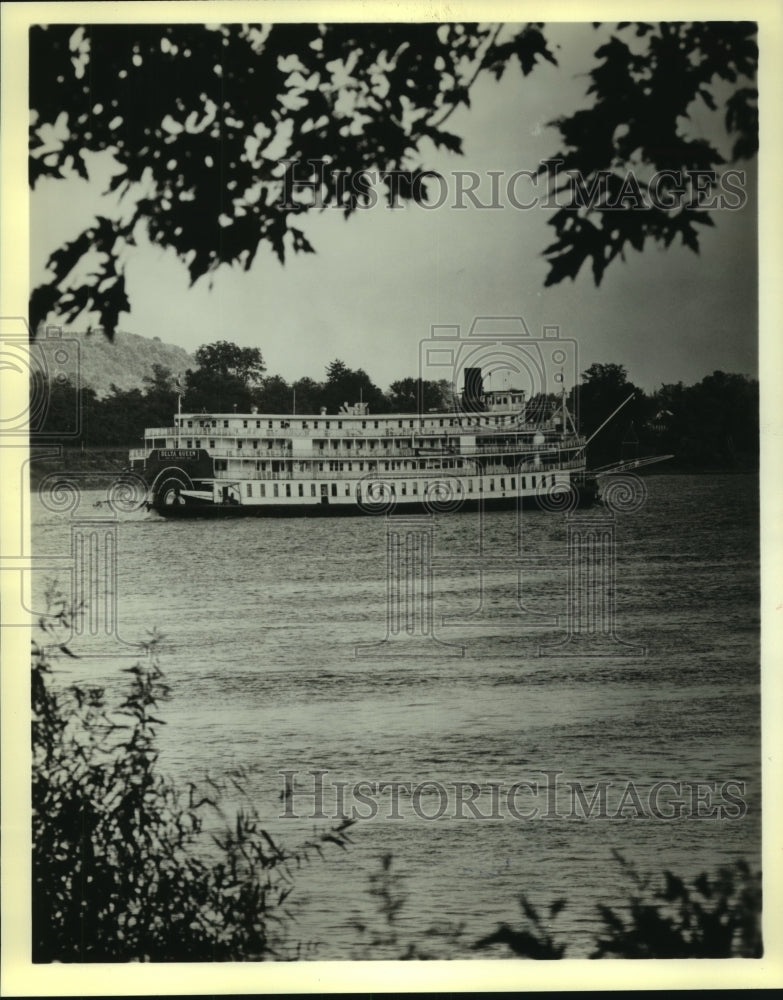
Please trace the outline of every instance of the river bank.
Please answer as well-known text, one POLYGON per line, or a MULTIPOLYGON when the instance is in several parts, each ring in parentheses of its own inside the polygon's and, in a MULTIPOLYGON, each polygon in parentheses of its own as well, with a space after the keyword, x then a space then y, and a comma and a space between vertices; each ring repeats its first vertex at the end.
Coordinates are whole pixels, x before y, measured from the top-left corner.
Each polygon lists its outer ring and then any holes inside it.
POLYGON ((53 473, 78 474, 81 484, 86 488, 99 488, 107 486, 107 479, 120 474, 129 468, 129 454, 130 446, 117 448, 109 447, 85 447, 59 446, 59 454, 52 454, 56 446, 36 446, 31 446, 30 465, 30 489, 37 489, 43 481, 53 473))

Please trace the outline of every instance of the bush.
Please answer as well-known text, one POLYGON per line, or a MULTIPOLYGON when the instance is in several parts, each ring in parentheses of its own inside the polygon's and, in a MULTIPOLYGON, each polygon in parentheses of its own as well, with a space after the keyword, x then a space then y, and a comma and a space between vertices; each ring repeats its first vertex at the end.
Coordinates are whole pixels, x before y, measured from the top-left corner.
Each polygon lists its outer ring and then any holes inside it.
POLYGON ((604 927, 604 934, 598 938, 592 958, 605 957, 674 959, 687 958, 760 958, 763 954, 760 920, 761 914, 761 874, 752 872, 743 860, 720 868, 712 875, 703 872, 689 885, 669 871, 665 871, 662 885, 653 888, 650 878, 642 878, 633 866, 615 851, 615 856, 634 886, 626 912, 621 915, 601 904, 598 908, 604 927))
MULTIPOLYGON (((603 904, 596 904, 603 927, 596 937, 595 947, 589 958, 615 957, 627 959, 760 958, 763 954, 760 922, 761 910, 761 875, 752 873, 745 861, 740 860, 730 867, 721 867, 711 876, 703 872, 689 884, 667 870, 656 887, 650 878, 644 878, 617 851, 612 852, 632 887, 627 903, 619 912, 603 904)), ((520 901, 526 921, 519 929, 500 924, 495 932, 474 943, 473 949, 483 949, 502 943, 516 956, 534 959, 563 958, 567 945, 555 942, 550 931, 552 919, 567 905, 565 900, 556 900, 550 908, 547 920, 543 920, 523 895, 520 901)))
POLYGON ((254 811, 240 811, 222 836, 213 837, 217 852, 215 861, 203 847, 205 810, 219 810, 218 797, 179 792, 157 772, 156 728, 164 722, 154 713, 169 694, 158 661, 158 636, 143 645, 139 662, 127 669, 129 684, 124 700, 111 711, 103 688, 73 684, 58 693, 52 688, 53 663, 59 655, 74 656, 58 635, 70 634, 70 614, 62 597, 49 592, 53 621, 42 620, 43 641, 32 644, 32 824, 32 921, 34 962, 216 961, 302 958, 302 945, 292 945, 286 930, 291 914, 286 901, 294 886, 294 871, 326 842, 347 846, 349 820, 290 851, 281 847, 262 829, 254 811))

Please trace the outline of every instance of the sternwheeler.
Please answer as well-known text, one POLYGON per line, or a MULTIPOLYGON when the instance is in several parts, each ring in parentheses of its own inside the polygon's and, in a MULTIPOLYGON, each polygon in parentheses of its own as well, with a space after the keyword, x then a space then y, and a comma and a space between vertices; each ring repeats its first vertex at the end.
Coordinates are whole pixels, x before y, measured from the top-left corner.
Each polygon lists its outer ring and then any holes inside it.
POLYGON ((597 495, 597 480, 586 468, 585 439, 579 435, 564 394, 547 402, 544 413, 530 407, 522 389, 484 389, 480 369, 465 369, 465 389, 452 412, 371 414, 366 403, 343 404, 339 412, 314 414, 214 413, 177 413, 173 427, 146 429, 144 448, 130 452, 131 468, 148 484, 147 504, 165 517, 310 516, 431 512, 506 508, 546 502, 547 498, 568 495, 580 506, 591 506, 597 495))

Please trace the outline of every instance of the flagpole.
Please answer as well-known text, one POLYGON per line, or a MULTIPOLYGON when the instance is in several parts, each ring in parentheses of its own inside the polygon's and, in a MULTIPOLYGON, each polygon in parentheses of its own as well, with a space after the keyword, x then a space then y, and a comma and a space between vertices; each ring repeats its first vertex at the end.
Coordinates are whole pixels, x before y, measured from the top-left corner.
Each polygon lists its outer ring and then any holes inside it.
POLYGON ((177 449, 180 449, 181 445, 181 409, 182 395, 181 391, 180 377, 177 375, 177 399, 178 403, 177 416, 177 449))

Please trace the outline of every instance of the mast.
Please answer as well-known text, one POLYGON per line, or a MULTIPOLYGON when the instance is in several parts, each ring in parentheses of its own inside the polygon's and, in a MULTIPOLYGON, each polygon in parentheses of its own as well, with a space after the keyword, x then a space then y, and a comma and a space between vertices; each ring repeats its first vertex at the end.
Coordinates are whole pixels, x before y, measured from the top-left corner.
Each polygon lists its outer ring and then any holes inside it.
POLYGON ((631 393, 603 422, 578 451, 582 451, 613 418, 630 400, 634 398, 635 393, 631 393))

